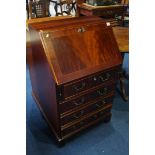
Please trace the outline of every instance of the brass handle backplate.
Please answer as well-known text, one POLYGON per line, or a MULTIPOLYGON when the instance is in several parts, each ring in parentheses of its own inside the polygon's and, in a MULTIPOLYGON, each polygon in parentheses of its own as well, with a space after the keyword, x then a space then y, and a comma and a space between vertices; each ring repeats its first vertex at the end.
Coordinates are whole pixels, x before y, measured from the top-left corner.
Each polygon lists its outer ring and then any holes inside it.
POLYGON ((79 91, 85 88, 86 84, 85 82, 82 82, 80 86, 78 86, 74 85, 73 88, 74 90, 79 91))
POLYGON ((83 97, 79 100, 81 101, 76 102, 78 101, 73 101, 73 104, 77 106, 84 103, 85 101, 84 97, 83 97))

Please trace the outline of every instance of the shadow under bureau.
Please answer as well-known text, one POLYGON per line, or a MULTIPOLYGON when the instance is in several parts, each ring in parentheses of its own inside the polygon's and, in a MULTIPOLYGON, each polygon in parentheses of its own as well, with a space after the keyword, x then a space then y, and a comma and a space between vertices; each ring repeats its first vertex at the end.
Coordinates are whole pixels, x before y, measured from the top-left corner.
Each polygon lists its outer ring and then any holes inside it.
POLYGON ((31 44, 32 51, 29 58, 30 79, 31 78, 33 96, 48 124, 59 142, 98 122, 105 121, 109 121, 111 117, 111 112, 112 104, 115 92, 115 87, 118 76, 118 73, 122 60, 114 35, 111 26, 98 17, 78 17, 76 18, 71 18, 52 21, 47 21, 39 23, 33 23, 29 24, 31 44))

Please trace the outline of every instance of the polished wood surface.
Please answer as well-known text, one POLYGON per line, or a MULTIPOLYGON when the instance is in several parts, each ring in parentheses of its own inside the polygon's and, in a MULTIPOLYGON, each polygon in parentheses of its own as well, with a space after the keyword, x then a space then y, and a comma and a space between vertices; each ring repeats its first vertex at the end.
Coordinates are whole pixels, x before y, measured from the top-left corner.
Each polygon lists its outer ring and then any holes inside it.
MULTIPOLYGON (((51 28, 45 32, 40 32, 41 37, 44 45, 45 51, 46 56, 47 56, 50 63, 53 74, 57 83, 60 84, 75 80, 82 77, 113 66, 119 65, 121 58, 119 54, 117 54, 119 50, 116 42, 114 36, 110 27, 106 26, 105 22, 102 21, 102 19, 98 19, 98 25, 94 24, 88 25, 87 23, 81 27, 77 27, 77 25, 73 26, 69 29, 64 29, 58 31, 54 31, 55 28, 58 29, 58 25, 55 25, 56 27, 51 28), (109 58, 113 57, 113 59, 109 58)), ((86 19, 89 17, 84 17, 81 19, 86 19)), ((80 25, 80 19, 78 23, 80 25)), ((46 27, 48 24, 46 22, 46 27)))
POLYGON ((87 107, 90 107, 90 105, 94 105, 94 103, 98 102, 103 101, 103 104, 111 103, 114 95, 114 91, 111 89, 112 90, 111 93, 106 93, 109 95, 105 95, 98 98, 94 100, 93 99, 95 95, 96 91, 91 92, 91 93, 80 96, 78 97, 80 98, 70 100, 68 101, 60 102, 59 108, 60 110, 61 115, 60 113, 61 118, 62 118, 71 114, 73 114, 78 111, 82 110, 87 107))
POLYGON ((106 25, 106 22, 97 17, 84 17, 80 18, 69 18, 67 19, 47 21, 29 24, 30 38, 32 51, 30 54, 29 63, 30 75, 32 86, 33 95, 45 119, 59 142, 62 141, 71 136, 86 128, 102 121, 110 121, 112 104, 114 96, 116 84, 118 77, 118 72, 122 63, 121 55, 111 27, 106 25))
POLYGON ((88 25, 92 23, 95 23, 93 24, 101 22, 103 23, 103 20, 100 18, 94 17, 96 16, 92 17, 83 17, 79 18, 77 17, 71 18, 73 17, 66 19, 65 16, 60 16, 62 17, 57 16, 59 17, 50 18, 52 17, 48 18, 52 20, 48 20, 48 19, 45 21, 40 23, 39 21, 39 23, 37 22, 29 23, 29 27, 32 27, 38 31, 41 30, 51 29, 52 30, 62 29, 68 27, 66 28, 76 26, 81 26, 81 24, 85 24, 86 26, 86 22, 85 22, 86 20, 88 25), (60 19, 58 18, 63 18, 60 20, 56 20, 56 21, 52 19, 60 19))
POLYGON ((129 52, 129 28, 127 27, 121 27, 117 26, 112 28, 117 42, 120 52, 129 52))
POLYGON ((28 61, 29 65, 30 75, 32 87, 32 91, 34 96, 37 101, 37 103, 41 103, 39 105, 46 115, 49 121, 52 125, 56 133, 60 136, 59 132, 58 117, 58 109, 56 100, 57 98, 55 91, 56 93, 56 86, 52 76, 51 75, 50 70, 45 53, 41 51, 43 51, 44 50, 40 40, 39 39, 35 40, 32 40, 32 36, 36 38, 39 38, 39 34, 37 32, 33 31, 32 30, 30 34, 31 40, 31 45, 32 51, 29 55, 29 59, 28 61), (53 109, 52 112, 51 114, 51 109, 53 109), (52 94, 52 96, 50 95, 48 94, 52 94))
MULTIPOLYGON (((77 112, 81 111, 82 109, 83 113, 84 113, 83 109, 87 108, 91 108, 91 106, 99 102, 101 102, 100 105, 105 104, 111 103, 113 99, 114 93, 113 88, 112 90, 112 86, 110 90, 109 88, 109 93, 108 91, 106 96, 106 93, 104 96, 100 96, 96 98, 95 99, 94 94, 95 96, 97 91, 93 91, 88 94, 83 95, 78 97, 78 99, 75 99, 67 101, 60 103, 59 107, 60 111, 60 117, 63 118, 67 116, 69 116, 73 114, 73 115, 77 112)), ((98 108, 100 107, 99 105, 98 108)), ((114 87, 114 84, 113 85, 114 87)))
POLYGON ((67 84, 64 85, 64 98, 67 98, 73 95, 81 92, 81 90, 84 91, 89 89, 89 90, 95 86, 99 86, 105 84, 109 82, 111 83, 117 79, 116 73, 118 70, 118 68, 112 68, 114 69, 98 73, 93 74, 90 76, 83 78, 80 80, 67 84))
POLYGON ((116 5, 102 6, 94 6, 84 3, 82 3, 77 5, 78 12, 78 16, 82 15, 89 16, 95 15, 96 16, 100 16, 106 18, 113 18, 116 16, 114 15, 118 15, 122 16, 123 19, 124 14, 125 9, 126 11, 126 7, 123 7, 125 6, 120 4, 116 5))
POLYGON ((54 17, 47 17, 41 18, 37 18, 26 20, 27 25, 33 23, 38 23, 48 21, 54 20, 58 20, 68 18, 72 18, 75 16, 58 16, 54 17))
POLYGON ((59 20, 68 18, 72 18, 75 16, 58 16, 54 17, 49 17, 39 18, 35 18, 26 20, 26 25, 28 29, 28 25, 34 23, 40 23, 48 21, 57 20, 59 20))
POLYGON ((59 16, 55 17, 49 17, 39 18, 27 19, 26 22, 26 59, 28 62, 29 56, 30 54, 32 49, 31 48, 30 37, 28 25, 31 24, 35 24, 47 22, 52 21, 59 20, 60 21, 67 18, 74 18, 74 16, 59 16))

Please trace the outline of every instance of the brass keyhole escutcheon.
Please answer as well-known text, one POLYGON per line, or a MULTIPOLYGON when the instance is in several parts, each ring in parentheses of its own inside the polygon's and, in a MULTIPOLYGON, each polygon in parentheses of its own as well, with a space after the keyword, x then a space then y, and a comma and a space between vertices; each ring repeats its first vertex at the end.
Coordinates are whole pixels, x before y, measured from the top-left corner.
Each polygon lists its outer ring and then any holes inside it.
POLYGON ((82 27, 78 29, 78 32, 85 32, 86 31, 84 27, 82 27))

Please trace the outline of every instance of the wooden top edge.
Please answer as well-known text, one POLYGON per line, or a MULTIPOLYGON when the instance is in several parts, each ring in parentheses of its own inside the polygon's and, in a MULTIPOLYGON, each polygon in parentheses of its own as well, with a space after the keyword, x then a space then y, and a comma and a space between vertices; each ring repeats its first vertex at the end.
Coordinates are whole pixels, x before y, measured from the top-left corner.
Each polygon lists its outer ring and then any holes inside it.
POLYGON ((39 23, 48 21, 52 21, 65 19, 69 18, 73 18, 76 16, 52 16, 50 17, 39 18, 35 18, 27 20, 26 19, 26 24, 39 23))
POLYGON ((89 10, 103 9, 104 7, 105 9, 108 8, 106 9, 110 8, 117 7, 115 8, 120 7, 124 7, 124 5, 120 4, 113 5, 103 6, 94 6, 86 3, 82 3, 77 5, 81 8, 83 8, 89 10))
POLYGON ((67 18, 63 18, 56 20, 49 20, 51 19, 47 20, 49 19, 43 21, 43 20, 39 22, 30 22, 28 23, 28 27, 34 28, 36 30, 47 29, 47 27, 49 28, 59 26, 67 24, 70 22, 70 24, 77 24, 81 22, 85 22, 86 18, 87 20, 87 22, 102 21, 103 21, 103 19, 99 17, 93 16, 83 16, 81 17, 77 17, 67 18), (49 24, 47 25, 51 24, 50 27, 46 25, 49 24))

